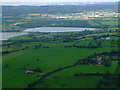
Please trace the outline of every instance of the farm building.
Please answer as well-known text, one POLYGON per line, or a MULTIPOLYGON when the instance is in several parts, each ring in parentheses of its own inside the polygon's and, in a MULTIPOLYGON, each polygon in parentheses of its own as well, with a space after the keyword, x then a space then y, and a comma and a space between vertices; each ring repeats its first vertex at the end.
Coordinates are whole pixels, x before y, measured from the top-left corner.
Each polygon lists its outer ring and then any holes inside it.
POLYGON ((33 71, 27 70, 29 71, 24 72, 27 74, 33 74, 33 71))
POLYGON ((103 58, 100 57, 98 57, 96 58, 99 65, 103 62, 102 61, 101 59, 103 58))

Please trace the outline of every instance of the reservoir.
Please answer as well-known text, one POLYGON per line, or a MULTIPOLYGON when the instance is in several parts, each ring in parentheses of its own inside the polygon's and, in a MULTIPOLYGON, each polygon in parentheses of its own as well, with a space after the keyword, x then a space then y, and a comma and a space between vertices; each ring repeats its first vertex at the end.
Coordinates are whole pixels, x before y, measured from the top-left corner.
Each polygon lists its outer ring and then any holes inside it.
POLYGON ((53 33, 58 32, 75 32, 89 30, 96 30, 96 28, 81 28, 67 27, 40 27, 38 28, 34 28, 26 29, 22 32, 0 32, 0 40, 7 40, 12 37, 20 36, 21 35, 28 34, 30 32, 55 32, 53 33))
POLYGON ((81 28, 67 27, 41 27, 37 28, 32 28, 24 30, 24 32, 74 32, 88 30, 95 30, 95 28, 81 28))
POLYGON ((18 36, 23 35, 28 33, 16 32, 3 32, 1 33, 0 31, 0 40, 8 40, 9 38, 18 36))

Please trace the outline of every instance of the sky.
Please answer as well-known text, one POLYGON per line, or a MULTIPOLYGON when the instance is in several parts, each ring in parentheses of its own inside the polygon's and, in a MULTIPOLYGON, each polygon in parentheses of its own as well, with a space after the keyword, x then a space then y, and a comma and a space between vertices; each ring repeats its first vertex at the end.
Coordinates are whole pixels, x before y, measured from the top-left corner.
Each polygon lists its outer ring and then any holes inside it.
POLYGON ((0 0, 0 2, 116 2, 120 1, 120 0, 0 0))

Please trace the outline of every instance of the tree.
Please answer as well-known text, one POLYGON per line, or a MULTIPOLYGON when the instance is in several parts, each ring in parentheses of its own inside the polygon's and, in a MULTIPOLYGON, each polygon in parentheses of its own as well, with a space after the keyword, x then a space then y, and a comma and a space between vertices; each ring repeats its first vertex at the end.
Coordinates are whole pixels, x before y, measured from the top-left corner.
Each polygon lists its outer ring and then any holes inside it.
POLYGON ((38 67, 36 68, 32 71, 41 72, 42 72, 40 68, 38 67))
POLYGON ((5 63, 4 68, 8 68, 8 64, 6 64, 5 63))
POLYGON ((102 42, 100 40, 98 43, 97 41, 97 46, 100 47, 102 46, 102 42))

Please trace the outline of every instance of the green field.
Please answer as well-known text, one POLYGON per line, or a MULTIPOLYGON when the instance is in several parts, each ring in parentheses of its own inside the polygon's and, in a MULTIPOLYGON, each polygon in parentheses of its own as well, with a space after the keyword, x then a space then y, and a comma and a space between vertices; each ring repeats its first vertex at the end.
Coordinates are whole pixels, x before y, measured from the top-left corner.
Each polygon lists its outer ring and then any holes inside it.
POLYGON ((90 3, 79 3, 77 2, 72 5, 72 1, 71 3, 67 3, 63 5, 56 5, 56 3, 48 5, 40 6, 31 6, 27 5, 13 6, 2 5, 2 32, 7 33, 13 33, 17 32, 20 33, 24 33, 24 30, 31 28, 44 27, 64 27, 73 28, 71 27, 78 28, 94 28, 97 30, 89 30, 87 29, 83 31, 71 32, 53 32, 55 33, 49 32, 26 32, 27 34, 10 38, 8 40, 4 40, 0 41, 0 48, 2 47, 2 50, 0 49, 0 53, 2 53, 2 83, 3 89, 10 88, 20 88, 24 89, 43 88, 118 88, 118 73, 120 72, 119 67, 119 39, 120 35, 117 33, 119 32, 118 25, 118 4, 113 2, 88 4, 90 3))
MULTIPOLYGON (((57 69, 68 66, 72 65, 78 61, 88 57, 89 56, 93 56, 95 53, 99 53, 108 52, 108 53, 113 50, 117 51, 119 49, 118 48, 116 43, 112 44, 111 42, 112 40, 117 41, 119 37, 115 36, 110 36, 111 39, 106 41, 107 40, 102 40, 102 46, 97 48, 91 48, 65 47, 66 46, 72 46, 77 42, 76 46, 80 45, 84 46, 90 42, 97 42, 93 40, 93 35, 101 36, 100 32, 97 34, 92 34, 84 36, 86 38, 81 39, 81 37, 75 37, 75 39, 77 38, 78 40, 74 40, 71 42, 53 41, 49 42, 37 42, 19 43, 8 46, 4 46, 2 51, 9 51, 20 50, 18 51, 17 51, 6 54, 3 55, 3 88, 16 88, 18 87, 23 88, 28 87, 28 85, 43 77, 44 76, 39 76, 43 73, 47 74, 57 69), (37 68, 38 68, 42 71, 40 72, 36 72, 33 74, 26 74, 25 71, 28 70, 33 70, 37 68), (41 45, 41 47, 37 48, 33 47, 36 45, 41 45), (21 49, 25 48, 26 46, 30 48, 22 50, 21 49), (42 48, 46 46, 49 46, 49 48, 42 48), (80 40, 83 40, 79 42, 78 41, 80 40), (113 46, 115 47, 110 47, 113 46)), ((92 64, 84 65, 79 65, 65 69, 59 71, 51 74, 42 80, 42 83, 38 83, 33 87, 42 88, 68 88, 66 87, 73 88, 93 88, 97 87, 99 80, 105 79, 101 76, 74 76, 74 74, 78 74, 81 73, 85 74, 90 73, 95 73, 99 72, 99 73, 103 74, 107 72, 114 74, 116 73, 117 65, 118 61, 112 61, 112 62, 109 67, 103 66, 97 66, 92 64), (90 83, 87 86, 86 83, 90 83), (92 84, 91 82, 92 79, 92 84)), ((16 38, 11 38, 12 41, 17 40, 15 39, 22 40, 24 37, 25 41, 27 39, 29 35, 28 36, 24 35, 25 36, 20 36, 16 38)), ((50 34, 45 34, 44 37, 50 37, 50 38, 54 35, 58 35, 55 33, 48 33, 50 34)), ((117 35, 114 33, 102 33, 102 35, 107 35, 107 34, 112 35, 117 35)), ((38 39, 41 36, 35 34, 35 35, 38 39)), ((68 33, 64 33, 64 35, 70 34, 68 33)), ((77 32, 72 33, 77 35, 77 32)), ((6 43, 6 44, 12 42, 3 42, 6 43)), ((63 34, 57 33, 61 36, 63 34)), ((98 44, 92 44, 96 46, 98 44)))
POLYGON ((103 79, 103 77, 99 76, 74 76, 74 74, 79 73, 97 73, 95 72, 105 73, 106 71, 110 71, 110 73, 115 73, 117 62, 112 62, 111 68, 110 66, 109 68, 107 67, 101 66, 101 67, 90 65, 84 65, 78 66, 64 70, 57 72, 46 78, 43 82, 44 83, 41 83, 37 85, 36 84, 36 88, 42 87, 42 88, 46 87, 47 89, 47 87, 52 88, 61 88, 59 87, 68 88, 91 88, 96 87, 99 80, 103 79), (56 83, 58 84, 55 84, 56 83), (89 85, 86 85, 87 84, 89 85))

